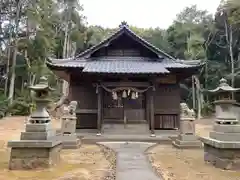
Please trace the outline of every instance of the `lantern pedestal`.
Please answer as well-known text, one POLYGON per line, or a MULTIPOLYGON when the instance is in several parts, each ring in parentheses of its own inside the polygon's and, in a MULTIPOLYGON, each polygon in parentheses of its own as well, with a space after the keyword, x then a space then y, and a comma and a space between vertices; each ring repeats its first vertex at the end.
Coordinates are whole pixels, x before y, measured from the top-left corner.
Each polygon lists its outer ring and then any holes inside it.
MULTIPOLYGON (((216 167, 219 168, 228 170, 235 169, 239 170, 240 168, 240 141, 236 142, 232 141, 227 141, 210 138, 207 138, 203 137, 205 138, 200 138, 201 140, 204 144, 204 161, 210 163, 216 167)), ((239 135, 237 136, 240 136, 240 132, 239 135)))
POLYGON ((21 133, 21 138, 17 141, 9 141, 8 145, 11 149, 9 164, 9 169, 12 170, 30 169, 41 168, 47 168, 58 163, 60 160, 60 151, 62 147, 61 143, 56 136, 56 132, 51 127, 51 123, 45 124, 26 124, 26 131, 21 133))
POLYGON ((230 100, 223 100, 219 101, 216 101, 216 118, 212 133, 210 131, 209 137, 205 137, 199 138, 204 144, 204 161, 210 163, 216 167, 223 169, 240 169, 240 126, 233 110, 233 103, 236 101, 230 100))
POLYGON ((36 110, 32 113, 28 122, 25 127, 25 132, 22 132, 21 135, 20 140, 16 141, 9 141, 8 145, 11 149, 9 164, 9 170, 33 169, 42 168, 47 168, 58 163, 60 160, 60 152, 62 148, 62 143, 56 135, 56 131, 52 128, 51 124, 51 120, 49 115, 45 108, 50 101, 48 98, 49 97, 49 93, 52 89, 48 85, 46 77, 41 77, 39 84, 31 87, 33 98, 36 103, 36 110))

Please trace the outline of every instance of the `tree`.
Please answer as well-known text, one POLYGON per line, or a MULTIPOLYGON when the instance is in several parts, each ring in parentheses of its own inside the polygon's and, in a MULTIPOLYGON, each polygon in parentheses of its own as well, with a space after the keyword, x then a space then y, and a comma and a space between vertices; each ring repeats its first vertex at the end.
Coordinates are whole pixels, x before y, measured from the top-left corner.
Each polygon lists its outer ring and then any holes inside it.
POLYGON ((231 72, 229 76, 231 80, 231 84, 234 88, 235 84, 235 76, 236 76, 235 72, 237 61, 239 54, 239 41, 240 33, 239 28, 240 10, 240 6, 238 2, 238 1, 233 0, 235 1, 230 1, 222 2, 219 7, 215 17, 216 17, 216 26, 218 29, 219 34, 216 40, 216 45, 221 48, 222 48, 225 55, 225 62, 230 65, 230 68, 231 72))
MULTIPOLYGON (((79 14, 83 9, 78 0, 59 0, 59 7, 62 11, 59 17, 60 17, 61 22, 63 22, 63 26, 60 26, 59 31, 61 35, 57 37, 60 41, 60 43, 58 49, 62 49, 62 53, 58 53, 59 56, 63 58, 67 58, 71 56, 74 56, 78 48, 79 49, 84 49, 86 46, 86 39, 87 35, 85 26, 83 22, 84 18, 81 14, 79 14), (62 47, 61 42, 63 42, 63 46, 62 47)), ((58 107, 62 105, 67 97, 68 97, 68 88, 69 86, 67 81, 63 80, 62 87, 62 96, 58 102, 57 103, 56 107, 58 107)))
POLYGON ((16 62, 18 47, 18 40, 19 24, 22 7, 23 5, 21 1, 16 1, 15 8, 16 6, 15 17, 14 24, 15 24, 14 28, 14 32, 15 36, 14 35, 13 54, 13 58, 11 66, 12 66, 11 71, 11 76, 9 89, 9 93, 8 97, 9 101, 9 105, 12 105, 13 101, 14 93, 15 79, 16 73, 15 75, 16 62))
MULTIPOLYGON (((172 53, 175 57, 188 60, 198 59, 206 61, 207 57, 207 51, 209 44, 209 34, 206 38, 206 32, 208 32, 209 28, 213 21, 212 15, 205 11, 199 10, 196 5, 192 5, 194 6, 187 7, 181 12, 177 16, 176 21, 168 28, 167 32, 168 40, 171 46, 172 53)), ((201 79, 202 73, 200 76, 196 76, 192 77, 192 87, 189 91, 192 95, 193 108, 198 110, 198 119, 201 115, 202 96, 200 92, 200 88, 201 88, 200 84, 199 79, 201 79), (197 109, 196 106, 196 101, 197 103, 197 109)))
POLYGON ((209 12, 205 10, 201 10, 197 9, 197 5, 192 5, 192 6, 184 8, 178 15, 177 13, 177 17, 176 21, 185 24, 207 24, 212 21, 212 16, 209 12))

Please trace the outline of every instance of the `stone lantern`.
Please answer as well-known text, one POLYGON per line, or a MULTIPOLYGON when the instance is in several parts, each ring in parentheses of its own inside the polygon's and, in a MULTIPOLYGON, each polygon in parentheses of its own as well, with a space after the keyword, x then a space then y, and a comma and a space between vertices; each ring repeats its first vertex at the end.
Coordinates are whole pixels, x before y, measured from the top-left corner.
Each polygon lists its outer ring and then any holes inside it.
POLYGON ((8 145, 11 149, 9 164, 9 169, 27 169, 44 168, 49 167, 56 164, 60 159, 60 151, 62 147, 62 143, 56 135, 56 130, 52 129, 51 124, 51 120, 47 111, 46 112, 46 107, 50 100, 50 93, 53 89, 49 87, 46 77, 41 77, 39 83, 34 86, 29 87, 31 90, 31 94, 33 99, 36 103, 36 109, 30 116, 30 118, 25 127, 25 132, 22 132, 21 135, 20 140, 14 141, 9 141, 8 145))
POLYGON ((204 161, 209 162, 215 166, 224 169, 231 169, 240 168, 240 125, 235 112, 233 108, 235 101, 231 97, 232 92, 236 92, 240 90, 239 88, 234 88, 228 85, 226 79, 221 79, 218 87, 212 90, 208 90, 208 92, 216 94, 215 107, 216 110, 215 121, 212 132, 210 132, 209 137, 201 137, 200 139, 204 144, 204 161))
POLYGON ((54 90, 48 84, 47 78, 45 77, 41 77, 39 83, 33 86, 28 87, 31 91, 31 95, 36 104, 36 109, 30 116, 29 123, 34 124, 41 124, 48 123, 50 122, 50 118, 49 114, 46 109, 47 105, 52 101, 48 98, 50 97, 50 92, 54 90))
POLYGON ((235 100, 231 99, 231 96, 232 92, 235 92, 240 90, 240 89, 237 88, 233 88, 227 84, 227 80, 223 79, 221 79, 218 87, 212 90, 208 90, 208 92, 217 94, 216 95, 216 99, 214 103, 215 105, 216 114, 216 118, 215 123, 218 124, 237 124, 238 122, 236 114, 234 111, 233 106, 236 102, 235 100))

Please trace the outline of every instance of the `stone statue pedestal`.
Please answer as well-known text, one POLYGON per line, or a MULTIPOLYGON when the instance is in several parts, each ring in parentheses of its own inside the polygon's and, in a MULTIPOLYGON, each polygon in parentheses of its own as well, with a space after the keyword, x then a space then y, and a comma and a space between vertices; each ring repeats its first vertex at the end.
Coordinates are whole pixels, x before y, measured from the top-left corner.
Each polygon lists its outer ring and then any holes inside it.
POLYGON ((75 149, 79 148, 81 144, 80 139, 78 139, 75 132, 76 130, 76 119, 77 119, 75 115, 66 115, 62 117, 62 138, 63 148, 66 149, 75 149))
POLYGON ((60 160, 60 151, 62 147, 61 143, 56 136, 56 132, 51 127, 50 122, 45 124, 26 124, 26 128, 25 132, 22 132, 20 140, 16 141, 9 141, 7 146, 11 148, 9 167, 10 170, 33 169, 38 168, 47 168, 58 163, 60 160))
POLYGON ((194 148, 199 148, 203 145, 202 144, 197 138, 195 134, 195 123, 194 121, 195 119, 191 117, 181 117, 180 124, 180 134, 172 143, 173 146, 177 148, 185 149, 194 148))

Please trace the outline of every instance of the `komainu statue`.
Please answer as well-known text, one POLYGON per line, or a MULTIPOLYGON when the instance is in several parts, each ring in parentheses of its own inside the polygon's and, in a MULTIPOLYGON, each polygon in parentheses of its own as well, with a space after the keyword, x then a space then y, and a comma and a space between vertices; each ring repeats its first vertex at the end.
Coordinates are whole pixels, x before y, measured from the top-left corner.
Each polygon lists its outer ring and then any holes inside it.
POLYGON ((194 118, 195 118, 195 113, 193 109, 189 109, 189 108, 186 103, 181 103, 180 105, 181 113, 181 117, 194 118))
POLYGON ((65 107, 64 111, 64 115, 62 117, 62 129, 63 133, 68 134, 70 134, 75 133, 76 127, 76 115, 77 101, 71 101, 67 107, 65 107))
POLYGON ((76 111, 77 105, 78 104, 77 101, 72 101, 68 104, 70 105, 64 105, 63 110, 63 116, 75 116, 76 115, 76 111))
POLYGON ((63 133, 62 139, 63 149, 77 149, 80 145, 80 140, 77 138, 76 133, 76 128, 77 118, 76 113, 77 103, 78 105, 77 101, 71 101, 68 106, 66 106, 64 111, 65 115, 63 116, 62 117, 62 135, 63 133))
POLYGON ((76 116, 77 103, 78 105, 77 101, 71 101, 68 107, 68 111, 69 115, 71 115, 76 116))

